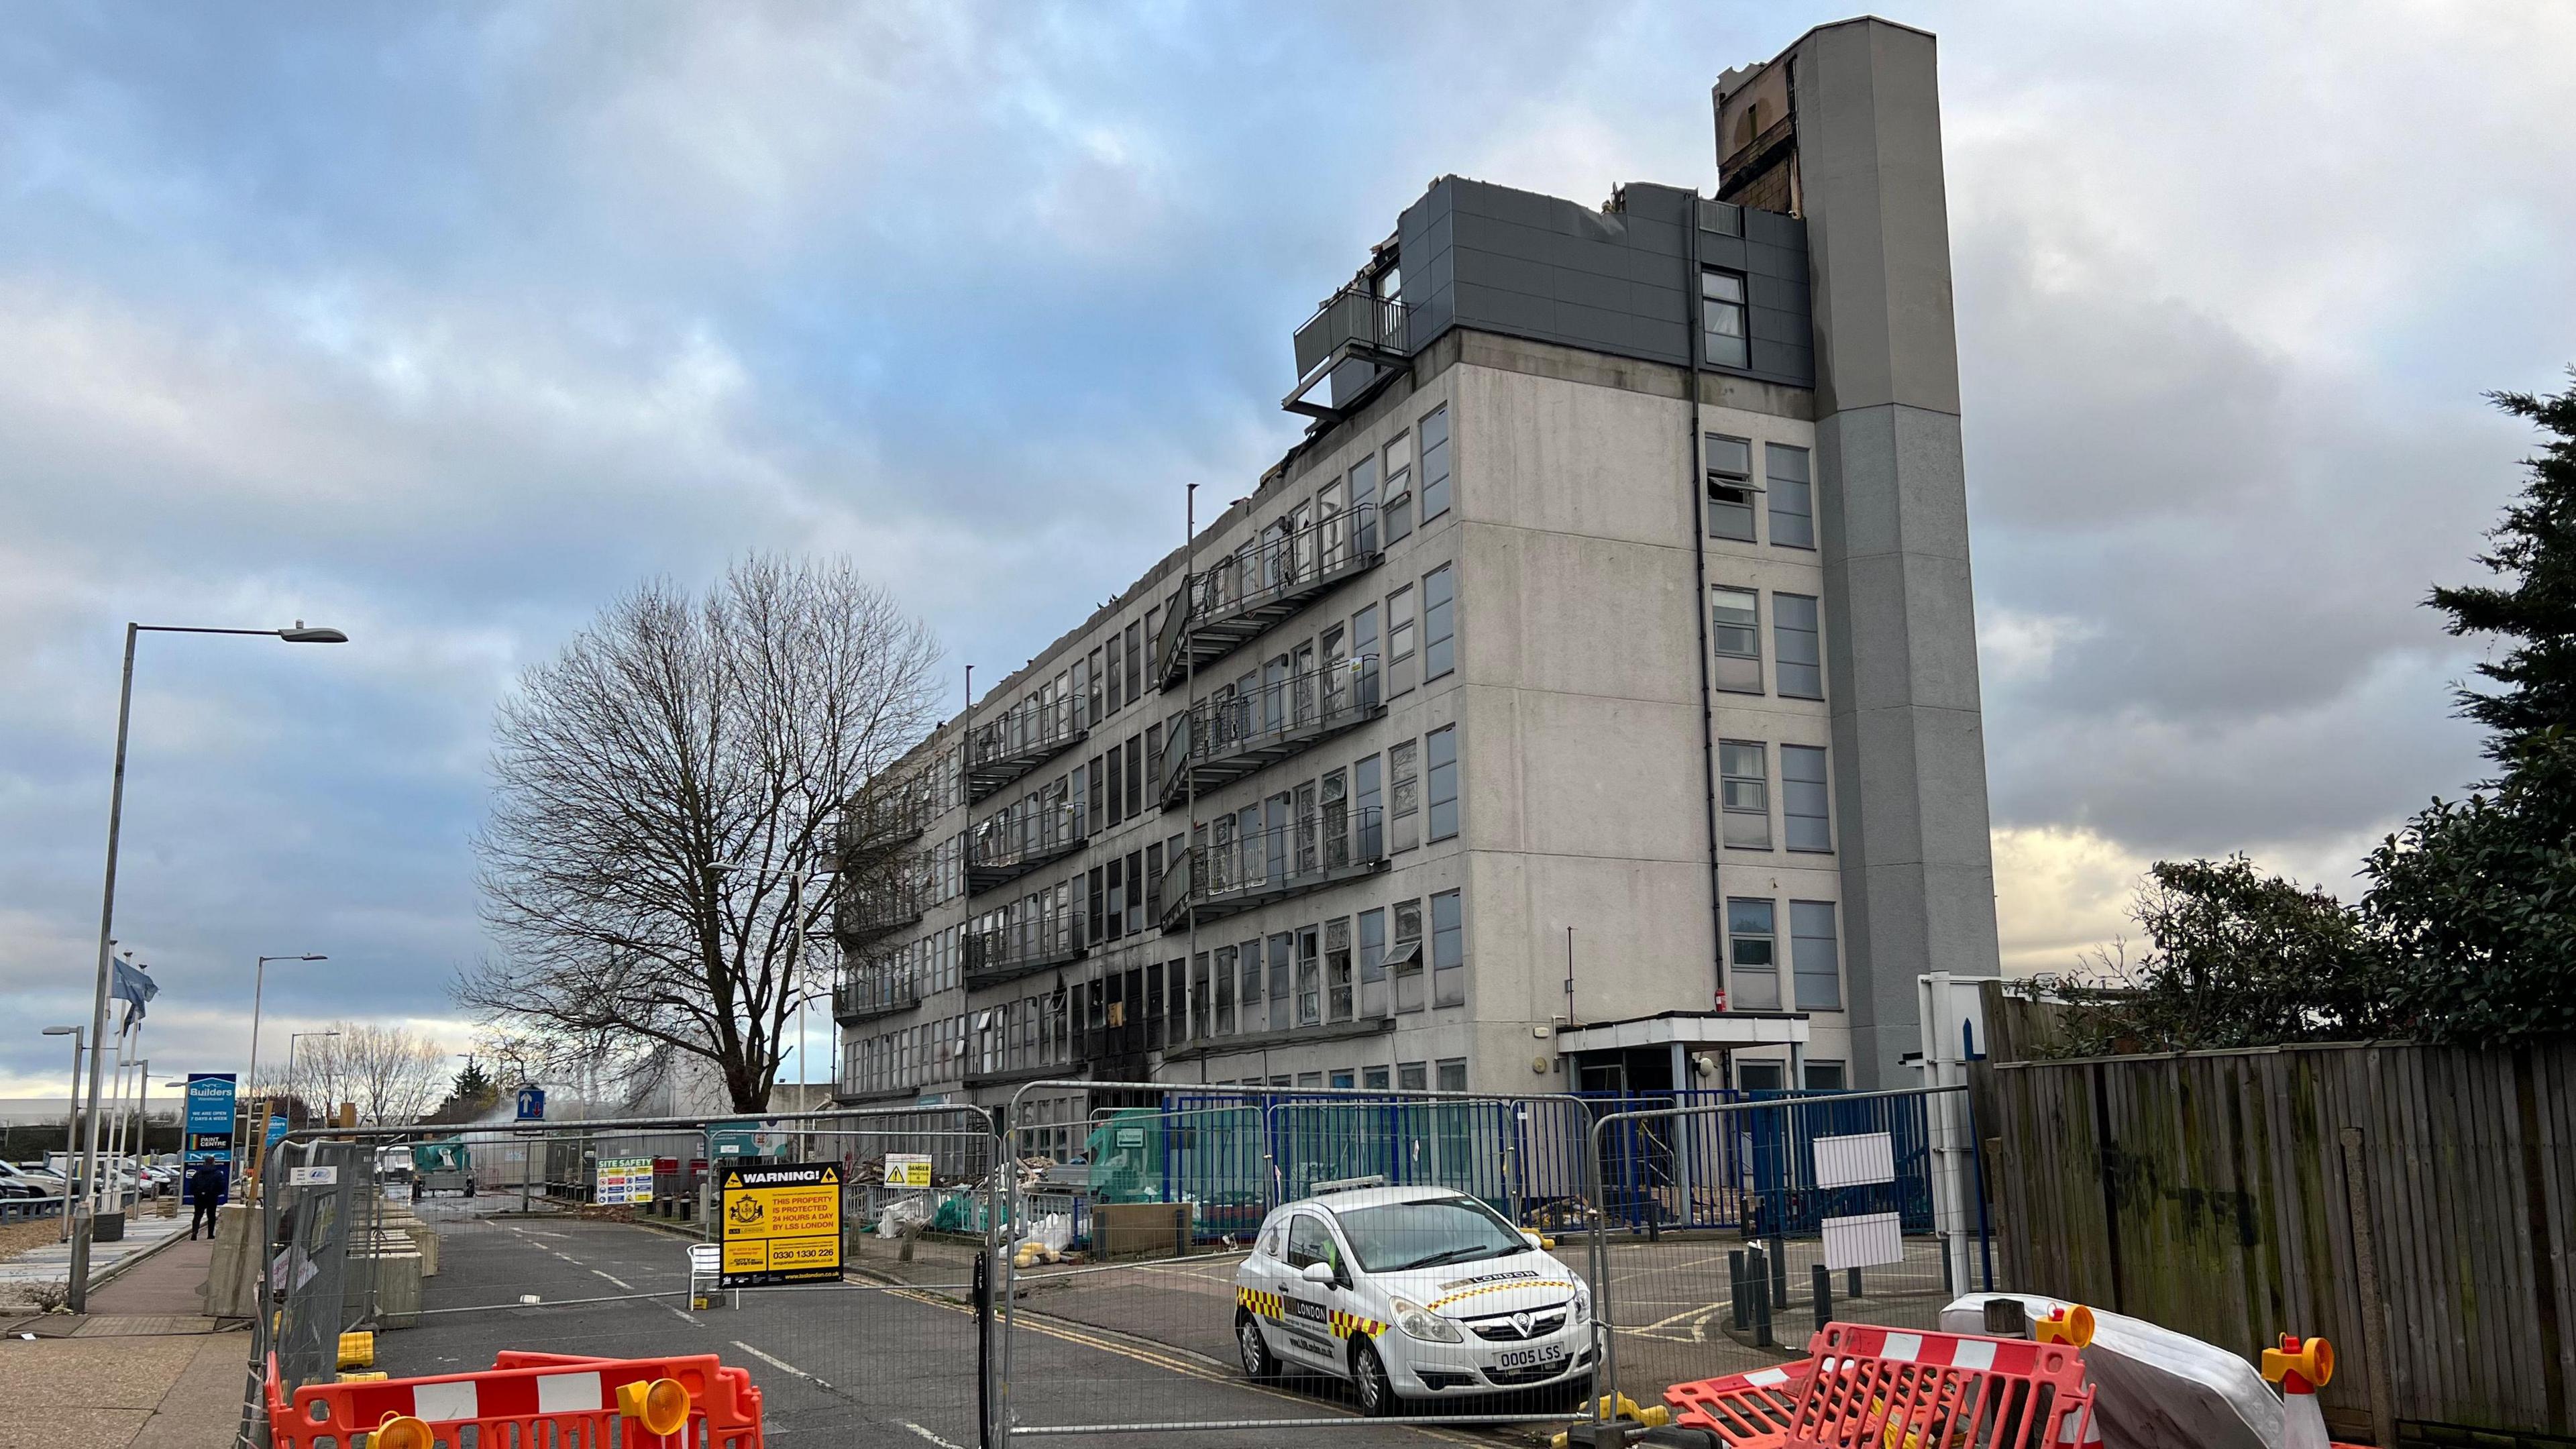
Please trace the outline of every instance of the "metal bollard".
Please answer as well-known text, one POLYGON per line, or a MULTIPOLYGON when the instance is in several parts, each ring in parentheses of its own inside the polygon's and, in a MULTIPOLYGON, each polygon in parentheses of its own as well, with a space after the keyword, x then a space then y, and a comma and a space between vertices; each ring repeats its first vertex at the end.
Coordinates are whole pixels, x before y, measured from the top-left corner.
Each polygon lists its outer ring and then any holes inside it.
POLYGON ((1787 1257, 1785 1236, 1774 1235, 1770 1247, 1770 1295, 1772 1303, 1784 1308, 1789 1303, 1787 1257))
POLYGON ((1820 1334, 1832 1320, 1833 1291, 1831 1270, 1821 1262, 1812 1266, 1812 1291, 1815 1331, 1820 1334))
POLYGON ((1847 1270, 1847 1282, 1846 1297, 1852 1299, 1857 1299, 1863 1296, 1861 1269, 1855 1265, 1847 1270))
POLYGON ((1949 1234, 1936 1234, 1936 1242, 1939 1248, 1941 1263, 1944 1298, 1955 1297, 1957 1292, 1954 1281, 1955 1274, 1951 1256, 1949 1234))
POLYGON ((1772 1324, 1772 1274, 1761 1272, 1757 1263, 1754 1278, 1754 1334, 1756 1346, 1769 1347, 1776 1345, 1772 1324))
POLYGON ((1732 1250, 1729 1254, 1730 1276, 1730 1300, 1733 1328, 1740 1332, 1749 1326, 1749 1295, 1746 1253, 1742 1250, 1732 1250))

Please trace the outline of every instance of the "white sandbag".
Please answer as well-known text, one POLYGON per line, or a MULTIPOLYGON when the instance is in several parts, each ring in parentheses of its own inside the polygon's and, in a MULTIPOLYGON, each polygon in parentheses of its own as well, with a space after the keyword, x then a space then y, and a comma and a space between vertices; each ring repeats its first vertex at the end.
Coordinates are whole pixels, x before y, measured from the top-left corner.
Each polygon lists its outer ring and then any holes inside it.
MULTIPOLYGON (((2105 1443, 2131 1449, 2282 1449, 2284 1430, 2283 1404, 2247 1362, 2212 1345, 2148 1322, 2095 1308, 2095 1338, 2081 1354, 2096 1394, 2096 1415, 2105 1443)), ((1984 1334, 1985 1302, 1999 1297, 2018 1301, 2033 1322, 2070 1305, 2052 1298, 2019 1294, 1972 1293, 1954 1300, 1941 1313, 1944 1332, 1984 1334)))
POLYGON ((1039 1245, 1050 1256, 1060 1254, 1069 1249, 1072 1237, 1070 1217, 1065 1214, 1047 1214, 1037 1217, 1032 1224, 1028 1240, 1039 1245))

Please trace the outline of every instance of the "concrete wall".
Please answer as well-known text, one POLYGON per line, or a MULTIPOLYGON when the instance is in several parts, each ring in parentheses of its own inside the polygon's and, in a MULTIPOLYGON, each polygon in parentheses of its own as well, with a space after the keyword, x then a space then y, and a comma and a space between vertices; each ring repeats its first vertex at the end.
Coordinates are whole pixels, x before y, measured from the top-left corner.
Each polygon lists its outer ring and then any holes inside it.
POLYGON ((1849 955, 1860 966, 1853 1017, 1861 1086, 1905 1084, 1898 1057, 1919 1047, 1914 977, 1935 969, 1966 976, 1999 974, 1971 584, 1934 39, 1928 34, 1874 19, 1818 28, 1792 47, 1801 183, 1807 216, 1817 357, 1819 521, 1824 552, 1829 676, 1849 955))

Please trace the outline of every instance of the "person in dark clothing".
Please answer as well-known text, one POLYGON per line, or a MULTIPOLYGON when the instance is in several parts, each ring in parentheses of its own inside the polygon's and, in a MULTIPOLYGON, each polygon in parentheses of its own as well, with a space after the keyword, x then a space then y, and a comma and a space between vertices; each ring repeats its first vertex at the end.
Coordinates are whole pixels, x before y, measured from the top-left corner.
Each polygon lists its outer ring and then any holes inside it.
POLYGON ((194 1206, 190 1236, 191 1241, 195 1240, 201 1227, 209 1239, 215 1237, 218 1208, 226 1195, 227 1187, 224 1173, 211 1163, 200 1163, 187 1176, 188 1193, 194 1206))

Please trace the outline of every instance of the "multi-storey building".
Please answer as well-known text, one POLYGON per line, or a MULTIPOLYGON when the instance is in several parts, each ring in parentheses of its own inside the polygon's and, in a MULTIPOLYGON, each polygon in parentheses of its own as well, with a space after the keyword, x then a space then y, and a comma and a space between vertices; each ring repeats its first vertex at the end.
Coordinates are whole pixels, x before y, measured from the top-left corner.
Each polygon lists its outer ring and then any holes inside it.
MULTIPOLYGON (((1034 1079, 1498 1090, 1904 1085, 1921 972, 1997 973, 1932 37, 1874 19, 1816 29, 1776 59, 1719 81, 1717 195, 1635 182, 1597 208, 1452 176, 1435 182, 1294 338, 1305 437, 1212 524, 918 747, 892 828, 920 842, 907 885, 844 906, 843 1096, 999 1100, 1034 1079)), ((1079 1097, 1046 1108, 1079 1121, 1079 1097)))

